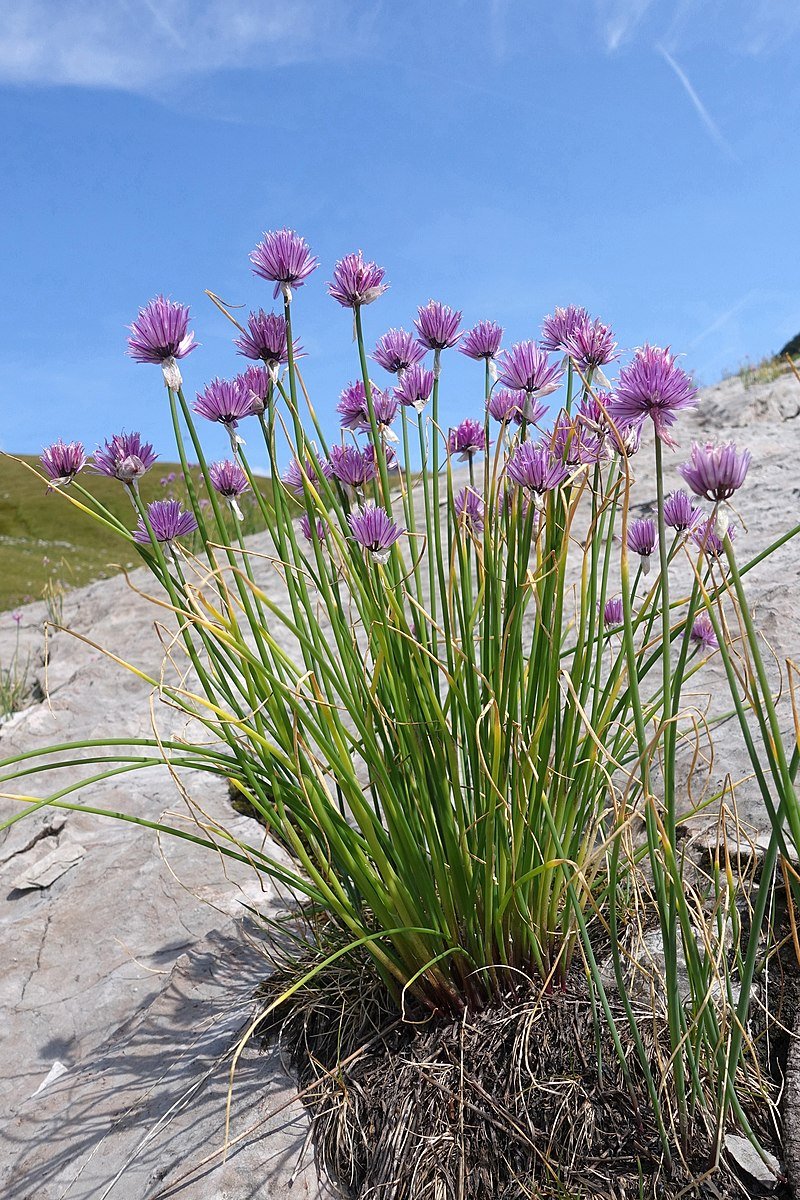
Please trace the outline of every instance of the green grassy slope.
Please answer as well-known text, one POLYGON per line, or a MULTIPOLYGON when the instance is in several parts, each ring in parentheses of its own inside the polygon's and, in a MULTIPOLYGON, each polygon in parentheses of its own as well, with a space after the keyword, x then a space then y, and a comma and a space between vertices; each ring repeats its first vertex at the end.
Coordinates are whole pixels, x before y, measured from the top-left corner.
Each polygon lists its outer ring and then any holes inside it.
MULTIPOLYGON (((118 572, 121 566, 137 565, 136 557, 125 543, 55 492, 47 494, 45 484, 20 463, 0 452, 0 612, 41 597, 49 580, 59 582, 69 589, 118 572)), ((81 476, 82 484, 132 529, 136 526, 135 513, 120 482, 87 472, 81 476)), ((156 498, 174 497, 185 501, 185 491, 181 485, 178 465, 159 461, 141 482, 141 493, 146 502, 156 498), (179 473, 177 479, 164 487, 161 481, 173 472, 179 473)), ((262 489, 268 501, 271 495, 271 482, 264 479, 262 489)), ((38 468, 38 460, 33 456, 18 456, 25 462, 38 468)), ((259 523, 246 520, 245 532, 259 523)), ((254 504, 251 497, 249 508, 243 506, 247 518, 254 504)), ((200 480, 197 490, 203 495, 204 488, 200 480)))

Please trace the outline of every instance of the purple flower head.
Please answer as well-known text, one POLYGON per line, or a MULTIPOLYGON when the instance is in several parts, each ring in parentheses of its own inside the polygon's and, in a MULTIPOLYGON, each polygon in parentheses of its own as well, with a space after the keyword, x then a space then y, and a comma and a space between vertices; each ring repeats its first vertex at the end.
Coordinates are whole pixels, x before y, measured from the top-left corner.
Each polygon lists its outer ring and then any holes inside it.
POLYGON ((438 351, 455 346, 462 336, 458 329, 462 313, 431 299, 427 305, 418 309, 418 317, 414 322, 418 335, 418 340, 425 349, 438 351))
POLYGON ((568 479, 568 472, 563 463, 553 457, 550 446, 523 441, 515 450, 508 460, 507 473, 510 479, 521 487, 540 495, 563 484, 568 479))
POLYGON ((577 321, 571 333, 565 336, 562 343, 565 351, 580 367, 586 370, 602 366, 617 358, 616 345, 611 327, 602 323, 598 318, 593 320, 587 317, 583 320, 577 321))
POLYGON ((265 411, 272 380, 271 372, 262 365, 253 365, 235 378, 250 399, 250 411, 252 415, 262 415, 265 411))
POLYGON ((364 262, 361 250, 347 255, 336 263, 333 274, 333 281, 328 284, 328 292, 340 305, 354 309, 371 303, 387 290, 388 284, 383 284, 385 270, 373 262, 364 262))
POLYGON ((639 452, 643 426, 643 418, 632 422, 621 417, 613 408, 613 402, 610 402, 608 410, 613 426, 609 425, 607 437, 615 452, 621 457, 629 458, 639 452))
POLYGON ((483 422, 468 418, 449 431, 447 447, 449 454, 458 456, 459 461, 471 461, 474 455, 486 449, 486 441, 485 428, 483 422))
POLYGON ((238 421, 252 414, 253 410, 252 398, 243 384, 242 377, 238 377, 232 380, 213 379, 206 387, 202 393, 198 393, 193 410, 210 421, 221 423, 230 431, 237 427, 238 421))
POLYGON ((489 360, 494 359, 498 351, 504 330, 498 324, 492 321, 481 321, 464 335, 464 339, 459 348, 460 352, 475 360, 489 360))
POLYGON ((500 356, 498 381, 501 386, 525 392, 527 398, 540 397, 551 393, 557 389, 563 375, 563 370, 559 365, 550 363, 547 353, 531 340, 514 345, 500 356))
POLYGON ((401 373, 418 363, 425 357, 426 351, 425 347, 420 345, 413 335, 405 330, 391 328, 379 340, 371 357, 384 369, 393 374, 401 373))
POLYGON ((523 419, 523 415, 521 402, 522 398, 518 392, 505 389, 494 389, 487 403, 487 410, 490 416, 500 424, 521 423, 523 419))
POLYGON ((711 621, 707 614, 703 613, 697 617, 693 624, 690 636, 693 641, 697 643, 699 649, 709 651, 717 649, 719 644, 711 621))
POLYGON ((368 482, 376 477, 376 466, 373 448, 369 447, 363 450, 351 445, 336 445, 331 448, 330 455, 330 469, 333 476, 347 487, 354 489, 360 489, 368 482))
POLYGON ((197 348, 193 332, 188 332, 189 308, 159 295, 142 308, 130 326, 131 334, 128 340, 129 354, 134 360, 143 363, 169 364, 187 355, 197 348))
POLYGON ((96 472, 119 480, 126 484, 131 485, 148 471, 158 458, 150 443, 143 442, 139 433, 123 434, 113 436, 104 443, 104 447, 96 449, 93 455, 93 467, 96 472))
POLYGON ((405 531, 405 530, 391 519, 385 509, 369 502, 356 513, 349 514, 347 519, 355 541, 370 552, 375 561, 385 563, 388 559, 392 547, 405 531))
POLYGON ((614 419, 620 418, 628 425, 646 416, 652 417, 657 436, 668 445, 676 445, 668 432, 680 411, 696 406, 698 391, 690 377, 679 367, 669 349, 646 345, 636 350, 633 361, 620 372, 613 403, 614 419))
POLYGON ((566 342, 579 326, 589 321, 589 314, 585 308, 571 305, 566 307, 556 307, 551 315, 546 316, 542 324, 541 346, 544 350, 552 352, 559 351, 566 351, 566 342))
POLYGON ((646 575, 649 569, 649 560, 655 548, 657 539, 655 520, 649 518, 642 518, 632 521, 628 527, 627 536, 627 548, 641 557, 643 570, 646 575))
MULTIPOLYGON (((178 537, 189 535, 199 528, 193 512, 183 511, 178 500, 155 500, 147 505, 147 516, 157 542, 170 544, 178 537)), ((150 536, 141 516, 137 528, 132 535, 137 544, 150 545, 150 536)))
POLYGON ((677 469, 696 495, 717 502, 727 499, 743 484, 751 461, 750 450, 737 451, 734 442, 718 445, 708 442, 703 445, 693 442, 691 447, 690 461, 677 469))
POLYGON ((87 461, 83 444, 79 442, 64 443, 60 440, 46 447, 39 458, 50 480, 48 491, 61 486, 68 486, 85 465, 87 461))
POLYGON ((477 535, 484 529, 485 508, 483 499, 472 487, 464 487, 456 495, 454 501, 455 515, 458 523, 463 525, 477 535))
MULTIPOLYGON (((312 528, 310 519, 307 513, 302 515, 300 522, 300 528, 303 536, 308 542, 312 542, 312 528)), ((317 518, 315 523, 317 537, 320 542, 324 541, 326 537, 326 525, 321 519, 317 518)))
MULTIPOLYGON (((350 384, 342 391, 336 411, 340 414, 340 423, 343 428, 367 432, 370 430, 369 410, 365 386, 360 380, 350 384)), ((380 390, 372 383, 371 388, 374 412, 376 423, 381 430, 387 430, 397 416, 398 401, 390 392, 380 390)))
MULTIPOLYGON (((418 363, 410 366, 404 371, 398 384, 394 389, 394 396, 403 407, 413 407, 419 414, 423 410, 430 397, 433 386, 434 376, 432 371, 418 363)), ((420 349, 417 343, 413 343, 420 349)))
POLYGON ((618 626, 623 623, 624 616, 623 601, 621 596, 609 598, 606 602, 603 611, 603 621, 606 628, 618 626))
POLYGON ((23 614, 19 610, 15 610, 11 615, 13 621, 14 621, 18 628, 21 623, 23 619, 23 614))
POLYGON ((287 300, 291 300, 291 289, 302 285, 319 264, 319 260, 311 254, 305 239, 289 229, 265 232, 262 240, 249 255, 255 274, 275 284, 273 296, 277 297, 282 289, 287 300))
POLYGON ((702 518, 703 514, 700 508, 694 505, 687 492, 681 489, 673 492, 669 495, 664 503, 664 519, 667 526, 681 532, 691 530, 702 518))
MULTIPOLYGON (((718 558, 724 553, 724 535, 717 531, 717 523, 713 515, 698 523, 689 533, 696 546, 714 558, 718 558)), ((730 524, 726 531, 732 543, 735 539, 737 530, 735 524, 730 524)))
MULTIPOLYGON (((306 459, 303 470, 297 460, 293 459, 281 478, 286 488, 300 498, 304 497, 304 478, 308 481, 311 486, 318 488, 320 480, 311 459, 306 459)), ((333 472, 331 464, 326 458, 318 459, 323 476, 328 479, 332 478, 333 472)))
MULTIPOLYGON (((274 376, 280 364, 288 363, 288 353, 287 330, 285 318, 281 315, 259 309, 250 313, 247 319, 247 331, 234 341, 241 355, 254 360, 262 360, 271 370, 274 376)), ((295 341, 293 348, 295 358, 302 350, 295 341)))
POLYGON ((214 490, 227 499, 236 498, 250 487, 246 474, 237 462, 230 460, 223 460, 209 464, 209 477, 214 490))

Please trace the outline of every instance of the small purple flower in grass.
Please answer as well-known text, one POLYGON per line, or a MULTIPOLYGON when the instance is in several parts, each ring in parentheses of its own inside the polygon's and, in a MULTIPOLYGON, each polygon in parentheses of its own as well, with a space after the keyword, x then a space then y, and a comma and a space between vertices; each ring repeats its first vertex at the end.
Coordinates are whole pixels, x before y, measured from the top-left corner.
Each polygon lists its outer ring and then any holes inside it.
POLYGON ((458 330, 462 313, 431 299, 427 305, 418 309, 418 318, 413 322, 418 332, 418 340, 426 350, 440 351, 455 346, 464 333, 458 330))
MULTIPOLYGON (((193 512, 183 511, 178 500, 155 500, 147 505, 147 514, 155 539, 161 543, 165 543, 171 547, 175 539, 192 533, 199 528, 193 512)), ((140 516, 137 530, 132 535, 137 543, 145 545, 151 544, 150 534, 140 516)))
POLYGON ((134 486, 137 480, 146 473, 158 458, 151 444, 142 441, 139 433, 125 434, 115 435, 104 443, 104 447, 96 449, 92 457, 94 470, 98 473, 117 479, 129 486, 134 486))
POLYGON ((553 457, 550 446, 528 442, 524 442, 518 446, 509 458, 506 470, 510 479, 521 487, 539 496, 558 487, 568 479, 568 472, 563 463, 553 457))
POLYGON ((486 449, 486 437, 483 423, 468 417, 456 427, 449 431, 447 447, 449 455, 457 455, 459 461, 471 461, 474 456, 486 449))
POLYGON ((623 623, 624 615, 623 601, 621 596, 609 598, 606 602, 603 611, 603 621, 606 628, 619 626, 623 623))
POLYGON ((501 386, 525 393, 525 403, 523 413, 525 420, 533 420, 531 403, 534 399, 551 393, 557 389, 563 376, 563 370, 560 365, 551 363, 546 352, 532 341, 526 341, 512 346, 510 350, 503 352, 498 361, 499 368, 498 381, 501 386))
POLYGON ((454 498, 455 515, 458 523, 475 534, 479 534, 484 529, 485 508, 483 499, 472 487, 463 487, 454 498))
POLYGON ((347 519, 355 541, 370 552, 373 559, 379 563, 387 563, 392 547, 402 535, 406 531, 390 518, 385 509, 369 502, 356 513, 349 514, 347 519))
POLYGON ((688 531, 696 526, 703 516, 702 510, 694 504, 687 492, 681 489, 671 493, 664 502, 664 519, 667 526, 681 532, 688 531))
POLYGON ((306 241, 292 230, 284 229, 267 232, 249 256, 255 274, 275 284, 274 298, 282 291, 286 300, 291 301, 293 287, 300 287, 319 264, 319 260, 312 255, 306 241))
POLYGON ((334 445, 330 451, 330 466, 331 474, 345 486, 354 490, 362 488, 366 482, 370 481, 376 477, 376 463, 372 446, 363 450, 351 445, 334 445))
MULTIPOLYGON (((312 542, 312 527, 308 514, 304 514, 301 518, 300 523, 300 528, 303 536, 308 542, 312 542)), ((319 518, 315 521, 317 537, 320 542, 324 541, 326 537, 326 524, 319 518)))
POLYGON ((643 574, 648 574, 650 567, 650 558, 655 548, 657 539, 656 526, 654 520, 650 518, 642 518, 631 521, 627 533, 627 548, 640 556, 643 574))
POLYGON ((503 328, 493 321, 481 321, 464 335, 464 339, 458 348, 460 352, 475 360, 490 360, 494 359, 499 349, 503 333, 503 328))
POLYGON ((19 627, 23 619, 23 614, 17 610, 12 612, 11 616, 17 627, 19 627))
POLYGON ((422 360, 426 353, 426 348, 417 341, 412 334, 402 329, 391 328, 377 342, 372 358, 380 367, 393 374, 401 374, 422 360))
MULTIPOLYGON (((523 418, 521 399, 519 392, 503 389, 494 389, 491 394, 487 404, 487 410, 492 418, 502 425, 513 423, 521 424, 523 418)), ((542 416, 545 411, 542 405, 542 416)))
POLYGON ((203 393, 198 393, 193 410, 210 421, 221 423, 226 429, 229 435, 233 452, 236 453, 236 446, 243 441, 235 432, 238 425, 238 421, 253 414, 253 402, 248 390, 243 384, 241 376, 231 380, 213 379, 206 387, 203 393))
POLYGON ((543 349, 551 352, 560 351, 566 351, 566 343, 578 327, 589 321, 589 315, 586 308, 570 305, 566 307, 556 307, 553 313, 545 317, 542 324, 542 335, 540 341, 543 349))
POLYGON ((576 322, 572 331, 564 336, 562 345, 566 353, 584 370, 595 369, 611 362, 618 357, 612 328, 599 320, 587 318, 576 322))
POLYGON ((175 390, 181 386, 182 380, 177 360, 184 357, 197 348, 193 332, 188 331, 189 308, 159 295, 142 308, 130 326, 131 334, 128 340, 129 354, 136 361, 142 363, 155 363, 161 365, 167 386, 175 390))
MULTIPOLYGON (((286 320, 283 316, 260 309, 250 313, 247 319, 247 329, 234 342, 240 354, 254 360, 262 360, 268 368, 273 379, 277 376, 279 366, 288 362, 288 346, 286 320)), ((298 357, 302 351, 296 340, 293 346, 294 358, 298 357)))
POLYGON ((254 365, 235 378, 250 399, 251 404, 250 411, 252 415, 261 415, 265 412, 272 380, 271 372, 265 367, 260 365, 254 365))
POLYGON ((711 557, 720 558, 724 552, 724 533, 726 532, 732 542, 736 539, 737 527, 733 524, 728 525, 724 532, 718 530, 717 526, 718 522, 713 515, 700 522, 690 531, 690 535, 695 545, 711 557))
POLYGON ((398 384, 394 389, 394 396, 403 407, 413 407, 418 413, 422 412, 430 397, 432 391, 434 379, 433 371, 427 369, 417 362, 404 370, 398 384))
POLYGON ((614 396, 613 413, 615 420, 619 417, 629 424, 648 416, 652 418, 657 436, 669 446, 677 445, 668 432, 680 411, 697 405, 698 391, 690 377, 677 365, 676 360, 669 349, 645 345, 636 350, 633 361, 621 371, 614 396))
POLYGON ((702 614, 696 618, 693 624, 690 636, 692 640, 696 643, 699 649, 707 651, 711 651, 718 648, 719 644, 711 621, 707 614, 702 614))
POLYGON ((237 502, 237 498, 250 487, 246 474, 237 462, 229 460, 224 460, 210 464, 209 469, 209 477, 214 490, 227 499, 234 514, 239 520, 243 520, 243 514, 237 502))
MULTIPOLYGON (((319 477, 310 458, 306 460, 302 471, 298 460, 293 459, 281 478, 286 488, 300 498, 304 497, 304 477, 317 490, 319 486, 319 477)), ((326 458, 318 459, 323 476, 328 479, 332 478, 333 472, 331 464, 326 458)))
POLYGON ((703 445, 692 442, 690 460, 677 469, 695 494, 708 500, 718 502, 729 498, 744 482, 751 460, 751 454, 746 448, 738 452, 733 442, 717 445, 707 442, 703 445))
POLYGON ((48 491, 58 487, 68 486, 87 463, 84 447, 81 442, 73 442, 66 444, 60 440, 46 447, 39 458, 50 480, 48 491))
POLYGON ((347 255, 336 263, 333 273, 333 280, 328 285, 329 294, 342 306, 354 309, 371 303, 387 290, 389 285, 382 282, 385 274, 384 268, 371 261, 365 263, 361 250, 347 255))

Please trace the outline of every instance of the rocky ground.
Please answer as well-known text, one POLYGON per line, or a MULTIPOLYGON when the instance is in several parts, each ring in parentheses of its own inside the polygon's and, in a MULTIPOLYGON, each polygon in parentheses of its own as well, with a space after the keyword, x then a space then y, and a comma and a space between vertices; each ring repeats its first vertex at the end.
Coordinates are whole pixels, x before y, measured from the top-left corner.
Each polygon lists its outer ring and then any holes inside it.
MULTIPOLYGON (((324 1195, 306 1139, 307 1124, 293 1085, 278 1060, 248 1049, 234 1079, 230 1150, 223 1161, 224 1113, 231 1053, 252 1010, 252 989, 269 970, 262 931, 241 902, 267 913, 276 911, 280 898, 246 869, 234 868, 190 843, 156 838, 150 830, 78 813, 43 809, 0 835, 0 918, 6 948, 0 994, 3 1028, 0 1097, 8 1114, 0 1151, 0 1194, 14 1200, 156 1199, 236 1200, 324 1195)), ((47 674, 41 664, 43 604, 22 609, 23 656, 30 649, 39 686, 46 697, 0 725, 0 757, 60 741, 151 733, 150 688, 90 645, 61 632, 50 641, 47 674)), ((790 376, 746 390, 736 378, 704 391, 701 407, 681 423, 679 436, 685 450, 691 438, 732 438, 752 449, 754 464, 738 502, 744 524, 737 542, 741 562, 797 521, 800 504, 800 385, 790 376)), ((119 577, 73 592, 65 602, 64 621, 72 630, 158 674, 163 649, 153 630, 154 608, 119 577)), ((778 663, 798 653, 800 626, 797 605, 800 547, 797 539, 747 576, 759 623, 778 663)), ((174 781, 163 767, 95 784, 91 803, 153 819, 182 807, 174 781)), ((755 831, 767 827, 732 725, 718 731, 708 782, 719 787, 728 772, 738 781, 739 812, 755 831)), ((261 828, 230 810, 225 783, 195 772, 181 780, 208 815, 258 843, 261 828)), ((718 691, 722 676, 712 660, 698 682, 698 707, 718 691)), ((9 662, 16 629, 9 616, 0 614, 0 663, 9 662)), ((652 501, 642 458, 638 506, 643 513, 652 501)), ((181 731, 177 716, 161 711, 159 728, 181 731)), ((685 458, 679 450, 670 455, 670 483, 680 484, 673 468, 685 458)), ((15 812, 12 802, 0 799, 0 812, 15 812)), ((784 708, 787 729, 792 723, 787 698, 784 708)))

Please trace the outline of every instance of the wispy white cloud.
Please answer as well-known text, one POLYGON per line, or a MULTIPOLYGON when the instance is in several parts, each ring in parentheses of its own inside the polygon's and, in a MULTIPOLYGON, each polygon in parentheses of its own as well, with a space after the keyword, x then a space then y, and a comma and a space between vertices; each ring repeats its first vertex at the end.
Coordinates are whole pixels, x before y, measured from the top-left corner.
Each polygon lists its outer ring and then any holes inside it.
POLYGON ((680 82, 711 138, 724 153, 731 158, 738 161, 737 156, 712 117, 686 74, 672 55, 662 46, 657 46, 658 51, 680 82))
POLYGON ((334 5, 322 0, 100 0, 4 0, 0 8, 0 83, 101 87, 144 92, 166 85, 170 80, 223 69, 281 66, 314 58, 358 53, 367 47, 376 5, 374 0, 340 0, 334 5))
POLYGON ((731 307, 720 313, 689 343, 688 349, 692 350, 709 337, 724 327, 737 315, 747 307, 758 295, 757 291, 751 290, 731 307))
POLYGON ((653 0, 595 0, 595 5, 607 51, 612 53, 628 42, 632 40, 643 19, 653 4, 653 0))

